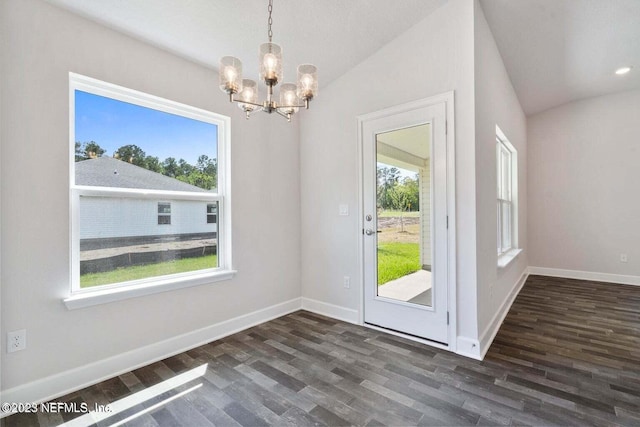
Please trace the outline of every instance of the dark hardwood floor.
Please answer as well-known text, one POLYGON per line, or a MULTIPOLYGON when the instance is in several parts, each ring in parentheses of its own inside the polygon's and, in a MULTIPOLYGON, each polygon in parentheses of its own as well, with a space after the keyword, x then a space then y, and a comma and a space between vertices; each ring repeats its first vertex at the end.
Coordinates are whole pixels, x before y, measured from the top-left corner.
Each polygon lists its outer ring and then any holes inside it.
MULTIPOLYGON (((113 404, 127 409, 97 423, 101 426, 126 421, 126 425, 159 426, 356 425, 541 425, 584 426, 640 425, 640 287, 530 276, 513 306, 484 361, 476 361, 376 331, 300 311, 60 398, 58 402, 113 404), (146 390, 148 398, 138 397, 146 390)), ((3 419, 5 426, 57 425, 81 414, 19 414, 3 419)))

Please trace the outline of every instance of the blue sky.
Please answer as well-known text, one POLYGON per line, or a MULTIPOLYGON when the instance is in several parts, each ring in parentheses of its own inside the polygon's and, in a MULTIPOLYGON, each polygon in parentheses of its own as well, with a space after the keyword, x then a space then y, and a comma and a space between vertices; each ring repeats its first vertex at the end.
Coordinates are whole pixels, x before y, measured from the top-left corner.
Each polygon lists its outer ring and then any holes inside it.
POLYGON ((133 144, 139 146, 147 155, 156 156, 162 161, 168 157, 181 158, 194 165, 199 155, 205 154, 211 158, 217 158, 217 126, 215 125, 147 108, 76 90, 75 95, 75 140, 81 142, 95 141, 106 151, 105 155, 111 156, 121 146, 133 144))

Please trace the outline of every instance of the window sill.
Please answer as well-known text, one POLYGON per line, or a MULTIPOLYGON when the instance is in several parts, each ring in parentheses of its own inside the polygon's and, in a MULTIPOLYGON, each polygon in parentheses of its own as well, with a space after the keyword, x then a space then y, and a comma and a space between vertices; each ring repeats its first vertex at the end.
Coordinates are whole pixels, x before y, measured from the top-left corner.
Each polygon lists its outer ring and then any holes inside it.
POLYGON ((234 270, 225 270, 213 273, 199 274, 177 279, 175 278, 155 281, 147 284, 121 287, 85 292, 74 294, 63 300, 68 310, 73 310, 127 299, 164 292, 185 288, 207 284, 230 279, 238 272, 234 270))
POLYGON ((508 266, 522 251, 522 249, 512 249, 507 252, 503 254, 498 257, 498 268, 504 268, 508 266))

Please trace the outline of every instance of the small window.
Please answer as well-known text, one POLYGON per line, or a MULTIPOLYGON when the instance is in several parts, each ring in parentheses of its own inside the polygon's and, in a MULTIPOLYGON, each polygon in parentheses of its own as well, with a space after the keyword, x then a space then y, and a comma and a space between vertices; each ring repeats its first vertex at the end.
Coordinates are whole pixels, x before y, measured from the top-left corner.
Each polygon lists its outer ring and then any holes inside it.
POLYGON ((170 225, 171 223, 171 204, 169 203, 161 202, 159 203, 158 204, 158 225, 170 225))
POLYGON ((217 223, 217 205, 215 204, 208 204, 207 207, 207 224, 213 224, 217 223))
POLYGON ((86 77, 70 73, 71 139, 71 245, 72 273, 71 296, 66 302, 103 288, 136 288, 138 296, 141 289, 181 287, 221 280, 232 276, 230 230, 229 181, 226 168, 228 151, 229 119, 213 113, 86 77), (206 207, 207 223, 202 222, 202 212, 206 207))
POLYGON ((497 137, 496 136, 497 156, 497 252, 499 256, 503 255, 517 247, 517 152, 498 127, 496 127, 497 137))

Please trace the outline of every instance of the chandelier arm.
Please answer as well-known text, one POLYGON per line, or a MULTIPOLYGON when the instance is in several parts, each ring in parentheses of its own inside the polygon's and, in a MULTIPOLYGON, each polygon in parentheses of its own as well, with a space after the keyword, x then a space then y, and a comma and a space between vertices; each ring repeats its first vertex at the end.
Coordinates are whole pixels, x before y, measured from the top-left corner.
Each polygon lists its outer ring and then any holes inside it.
POLYGON ((306 106, 306 104, 301 104, 299 105, 278 105, 278 109, 296 108, 305 108, 306 106))
POLYGON ((246 119, 248 120, 252 114, 253 115, 256 112, 262 110, 256 109, 252 110, 243 110, 245 111, 246 119))
POLYGON ((289 113, 287 114, 283 113, 277 109, 276 108, 276 113, 281 116, 285 118, 289 121, 291 120, 291 115, 293 114, 289 113))
POLYGON ((235 99, 231 99, 231 101, 237 103, 246 104, 258 107, 263 107, 263 104, 260 104, 247 101, 243 100, 235 99))

